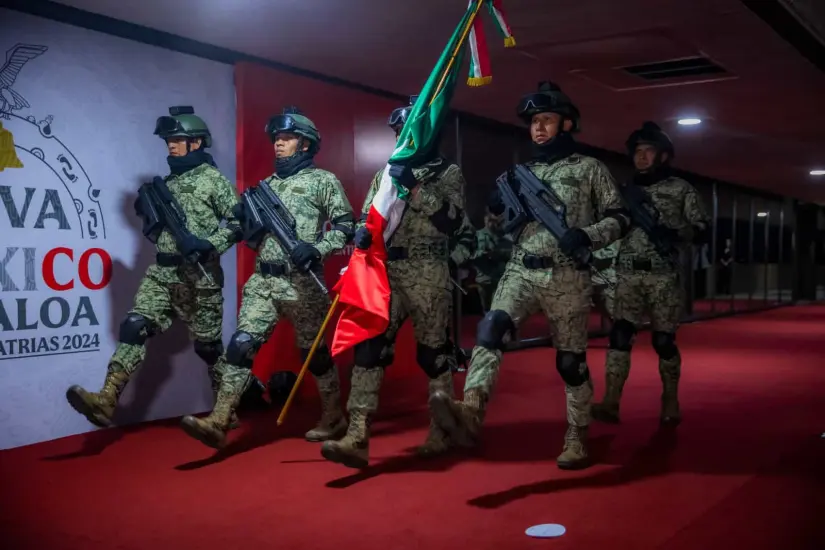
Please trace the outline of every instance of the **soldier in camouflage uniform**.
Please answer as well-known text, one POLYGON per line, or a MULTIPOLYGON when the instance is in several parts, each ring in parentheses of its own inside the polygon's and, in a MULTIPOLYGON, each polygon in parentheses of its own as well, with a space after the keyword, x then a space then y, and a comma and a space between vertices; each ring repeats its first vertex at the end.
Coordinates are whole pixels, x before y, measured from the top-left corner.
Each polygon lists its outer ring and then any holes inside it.
MULTIPOLYGON (((685 297, 678 263, 664 258, 654 248, 648 235, 635 225, 621 244, 616 262, 618 279, 615 308, 615 320, 610 335, 606 363, 606 383, 604 400, 592 407, 593 418, 604 422, 618 423, 620 398, 630 370, 630 354, 636 332, 646 312, 650 314, 653 346, 659 357, 659 371, 663 386, 660 420, 664 424, 678 425, 681 419, 677 392, 681 369, 681 358, 675 342, 677 329, 683 312, 685 297)), ((646 121, 640 129, 633 132, 627 142, 628 153, 633 159, 636 169, 633 183, 645 189, 659 215, 656 230, 662 240, 671 242, 683 249, 692 242, 703 242, 709 226, 707 214, 698 193, 690 184, 672 174, 670 163, 674 155, 674 147, 668 136, 654 123, 646 121)))
POLYGON ((482 303, 483 312, 487 314, 496 286, 503 275, 505 266, 512 252, 512 239, 507 235, 501 235, 499 219, 488 212, 485 216, 485 227, 476 231, 476 251, 472 259, 476 272, 475 278, 482 303))
MULTIPOLYGON (((323 279, 322 261, 335 251, 343 248, 352 237, 354 226, 352 209, 338 179, 332 173, 315 167, 314 158, 320 147, 320 134, 312 121, 294 108, 285 108, 282 114, 271 118, 265 129, 273 144, 275 152, 275 173, 260 184, 270 186, 284 204, 296 222, 295 232, 301 242, 289 256, 273 235, 266 235, 262 241, 247 235, 247 242, 257 244, 258 254, 255 272, 244 285, 237 329, 221 361, 224 372, 216 406, 207 418, 183 417, 182 427, 189 435, 214 448, 223 447, 230 417, 252 377, 250 372, 256 352, 270 336, 281 318, 287 317, 295 328, 296 343, 306 358, 330 306, 329 297, 318 286, 310 272, 323 279), (324 223, 329 220, 332 227, 320 237, 324 223)), ((322 413, 318 425, 304 435, 308 441, 321 441, 342 436, 348 426, 341 409, 339 375, 326 344, 322 343, 314 355, 309 367, 321 395, 322 413)))
MULTIPOLYGON (((223 352, 222 335, 223 303, 222 289, 224 278, 219 257, 241 239, 241 229, 232 211, 238 202, 237 190, 217 169, 211 155, 204 150, 212 145, 212 138, 206 123, 189 107, 172 107, 169 116, 159 117, 154 133, 166 141, 169 153, 168 160, 170 175, 165 178, 166 184, 185 214, 190 235, 183 243, 176 243, 171 234, 165 229, 157 240, 156 264, 149 266, 136 294, 133 306, 120 326, 118 345, 109 362, 103 386, 98 392, 90 392, 75 384, 66 391, 69 404, 92 423, 101 427, 110 426, 117 402, 126 384, 145 358, 147 339, 168 330, 175 316, 186 323, 194 340, 194 350, 207 365, 215 394, 220 382, 220 373, 215 364, 223 352), (203 270, 195 263, 185 262, 184 257, 198 257, 203 270), (225 219, 227 225, 219 227, 225 219)), ((138 216, 143 215, 136 201, 135 205, 138 216)))
MULTIPOLYGON (((377 408, 384 369, 392 363, 395 338, 405 319, 411 317, 417 345, 417 362, 429 378, 429 391, 431 395, 437 390, 453 395, 451 364, 455 360, 451 343, 446 339, 452 304, 449 260, 449 237, 458 231, 464 218, 464 179, 459 167, 441 157, 435 145, 430 152, 430 160, 419 166, 392 174, 412 193, 408 208, 388 246, 387 270, 391 289, 389 326, 386 333, 356 346, 348 407, 350 422, 347 435, 339 441, 326 441, 322 447, 322 455, 328 460, 354 468, 363 468, 368 464, 370 427, 377 408)), ((450 445, 444 434, 432 424, 425 443, 417 449, 418 454, 426 456, 444 452, 450 445)), ((388 124, 398 135, 416 100, 413 96, 409 106, 396 109, 390 115, 388 124)), ((379 187, 383 171, 378 171, 372 183, 361 212, 363 222, 379 187)), ((354 243, 359 249, 368 249, 371 244, 371 235, 362 225, 356 232, 354 243)))
MULTIPOLYGON (((565 383, 568 427, 564 440, 563 452, 557 459, 558 467, 565 469, 583 468, 589 464, 586 442, 593 388, 586 361, 586 354, 592 287, 589 267, 577 267, 572 258, 588 249, 600 249, 619 238, 629 225, 629 217, 623 207, 612 177, 607 168, 598 160, 575 153, 575 143, 571 134, 579 128, 579 111, 554 83, 540 83, 539 92, 525 95, 518 108, 518 114, 529 126, 534 149, 534 159, 526 166, 566 203, 568 231, 557 241, 539 222, 529 222, 514 238, 514 250, 493 298, 491 309, 478 325, 477 338, 465 384, 463 401, 457 401, 445 393, 436 393, 431 401, 438 425, 448 433, 457 444, 470 446, 476 442, 498 374, 504 345, 521 322, 540 309, 546 314, 552 328, 556 354, 556 367, 565 383)), ((505 208, 495 192, 490 202, 490 211, 499 216, 505 208)))

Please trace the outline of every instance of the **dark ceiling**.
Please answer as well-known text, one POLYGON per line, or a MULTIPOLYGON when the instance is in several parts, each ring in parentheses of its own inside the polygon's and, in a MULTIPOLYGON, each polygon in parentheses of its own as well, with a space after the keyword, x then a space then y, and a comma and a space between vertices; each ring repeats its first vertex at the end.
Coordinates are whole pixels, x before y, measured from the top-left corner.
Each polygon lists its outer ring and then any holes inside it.
MULTIPOLYGON (((825 176, 810 176, 810 169, 825 169, 825 74, 751 9, 755 5, 779 4, 770 0, 751 2, 735 0, 504 0, 504 4, 518 47, 506 50, 486 15, 493 70, 493 84, 482 88, 462 87, 454 100, 457 109, 508 123, 517 123, 513 110, 520 95, 535 88, 537 81, 549 78, 557 82, 577 102, 583 114, 582 142, 619 152, 628 133, 646 119, 657 120, 676 141, 678 167, 712 177, 825 204, 825 176), (677 119, 690 116, 703 119, 699 126, 678 126, 677 119), (675 66, 629 69, 634 66, 659 63, 681 59, 675 66)), ((404 95, 418 91, 467 5, 467 0, 232 0, 143 0, 139 2, 113 2, 105 0, 68 0, 60 3, 211 44, 404 95)))

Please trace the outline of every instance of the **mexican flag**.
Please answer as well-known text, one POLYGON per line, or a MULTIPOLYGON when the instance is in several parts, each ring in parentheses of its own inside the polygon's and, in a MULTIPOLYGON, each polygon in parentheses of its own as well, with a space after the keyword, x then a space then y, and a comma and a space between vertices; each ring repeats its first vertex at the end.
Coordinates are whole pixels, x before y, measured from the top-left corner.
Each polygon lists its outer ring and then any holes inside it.
POLYGON ((359 343, 384 333, 389 323, 390 287, 386 267, 387 250, 386 243, 400 224, 410 192, 389 176, 390 165, 416 166, 416 162, 435 145, 435 139, 443 125, 457 82, 466 43, 482 6, 487 4, 492 13, 494 5, 500 10, 500 0, 472 0, 420 93, 400 134, 396 146, 384 170, 379 186, 367 215, 366 226, 372 236, 372 244, 368 250, 355 249, 347 267, 333 290, 343 308, 335 330, 331 352, 334 357, 359 343))

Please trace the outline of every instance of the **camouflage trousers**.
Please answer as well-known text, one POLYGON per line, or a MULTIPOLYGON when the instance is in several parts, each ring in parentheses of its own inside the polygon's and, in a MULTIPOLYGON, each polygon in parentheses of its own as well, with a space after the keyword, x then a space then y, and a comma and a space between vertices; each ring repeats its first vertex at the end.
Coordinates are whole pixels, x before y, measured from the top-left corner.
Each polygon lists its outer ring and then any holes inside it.
POLYGON ((615 287, 606 285, 594 286, 594 294, 593 299, 594 305, 600 309, 611 319, 613 319, 615 308, 615 287))
POLYGON ((650 317, 652 331, 656 332, 675 333, 679 325, 684 310, 685 292, 677 273, 655 273, 635 271, 630 272, 620 271, 618 275, 615 302, 615 318, 627 320, 637 326, 642 325, 646 312, 650 317))
MULTIPOLYGON (((235 395, 239 395, 245 391, 251 381, 251 363, 260 346, 268 340, 281 319, 288 319, 294 328, 296 345, 303 350, 311 348, 330 306, 329 299, 309 276, 295 273, 290 277, 270 277, 255 272, 244 285, 237 329, 233 339, 243 332, 251 337, 250 347, 245 359, 246 365, 231 364, 227 361, 225 353, 218 361, 225 385, 235 395)), ((316 376, 320 389, 324 391, 323 383, 338 386, 337 372, 330 370, 329 375, 335 373, 334 380, 316 376)), ((322 345, 316 353, 316 358, 322 357, 329 358, 328 351, 322 339, 322 345)))
MULTIPOLYGON (((202 347, 220 350, 222 346, 223 297, 221 289, 198 289, 191 283, 171 283, 161 282, 148 275, 143 278, 135 297, 134 306, 128 314, 141 316, 149 321, 149 326, 142 330, 141 335, 149 337, 162 333, 170 328, 174 318, 178 318, 186 324, 198 350, 202 347)), ((146 352, 145 344, 133 344, 120 342, 111 358, 109 369, 113 372, 124 372, 129 375, 135 372, 145 358, 146 352)), ((213 363, 209 367, 214 389, 217 388, 220 376, 213 363)))
MULTIPOLYGON (((551 276, 546 270, 528 270, 515 261, 511 261, 498 285, 492 301, 491 311, 503 311, 509 316, 516 328, 526 319, 541 310, 546 316, 550 324, 554 345, 558 354, 571 352, 582 358, 587 349, 589 313, 591 305, 592 285, 589 272, 570 269, 554 269, 551 276)), ((480 390, 486 397, 491 395, 498 377, 502 356, 502 351, 476 345, 473 350, 464 389, 465 393, 472 389, 480 390)), ((578 371, 587 378, 587 382, 578 386, 565 385, 568 423, 572 426, 585 427, 589 425, 589 409, 593 393, 593 388, 585 361, 578 365, 578 371)))
MULTIPOLYGON (((455 362, 455 354, 446 350, 447 336, 453 304, 453 299, 449 279, 449 270, 446 262, 431 260, 405 260, 388 263, 388 273, 391 291, 389 324, 384 334, 356 347, 356 367, 369 369, 378 366, 387 366, 392 363, 397 334, 407 319, 411 320, 418 349, 418 360, 420 365, 425 356, 422 350, 430 350, 432 367, 435 372, 455 362)), ((365 397, 370 403, 359 403, 360 392, 354 386, 348 404, 348 409, 375 409, 374 397, 365 397)))
POLYGON ((681 357, 675 343, 675 337, 684 309, 685 293, 679 275, 671 272, 657 273, 638 271, 619 271, 615 305, 615 321, 610 346, 606 358, 606 405, 616 409, 631 367, 631 349, 635 332, 642 324, 646 313, 650 317, 654 348, 659 356, 659 369, 665 392, 668 396, 675 396, 681 373, 681 357))
POLYGON ((391 291, 390 304, 390 318, 385 337, 393 345, 398 332, 408 317, 412 323, 416 342, 430 348, 440 349, 446 343, 446 332, 449 326, 453 303, 452 288, 449 282, 449 269, 446 262, 427 260, 407 260, 388 263, 388 273, 391 291))

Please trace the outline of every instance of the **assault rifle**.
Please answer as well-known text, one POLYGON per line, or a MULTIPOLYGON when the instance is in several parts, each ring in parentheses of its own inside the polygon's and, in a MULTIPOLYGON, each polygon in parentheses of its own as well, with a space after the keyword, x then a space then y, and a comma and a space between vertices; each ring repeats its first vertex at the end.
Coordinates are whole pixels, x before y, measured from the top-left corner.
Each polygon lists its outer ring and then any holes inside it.
MULTIPOLYGON (((503 232, 509 233, 520 228, 529 221, 536 221, 551 233, 559 241, 569 228, 566 222, 566 205, 554 191, 537 177, 525 165, 517 164, 497 178, 496 184, 504 206, 503 232)), ((585 247, 575 251, 572 258, 579 267, 591 266, 592 252, 585 247)))
MULTIPOLYGON (((151 243, 156 244, 162 232, 168 230, 176 244, 179 251, 181 251, 181 244, 192 235, 186 225, 186 214, 168 187, 163 177, 155 176, 151 182, 142 184, 138 191, 138 197, 136 203, 136 209, 143 222, 143 234, 151 243)), ((193 253, 188 256, 184 256, 184 261, 198 266, 202 274, 211 282, 213 281, 200 262, 198 253, 193 253)))
MULTIPOLYGON (((243 221, 244 238, 249 246, 254 249, 258 248, 266 234, 271 234, 277 241, 286 254, 290 256, 300 242, 295 231, 296 223, 294 218, 277 195, 265 181, 261 181, 257 186, 249 188, 241 194, 241 200, 245 210, 243 221)), ((326 286, 310 268, 309 261, 306 265, 298 267, 308 272, 313 278, 324 293, 328 292, 326 286)))
POLYGON ((658 224, 660 214, 644 189, 632 183, 620 187, 620 192, 631 215, 632 222, 640 228, 648 237, 658 254, 673 265, 679 265, 679 251, 674 242, 669 239, 663 238, 653 230, 658 224))

